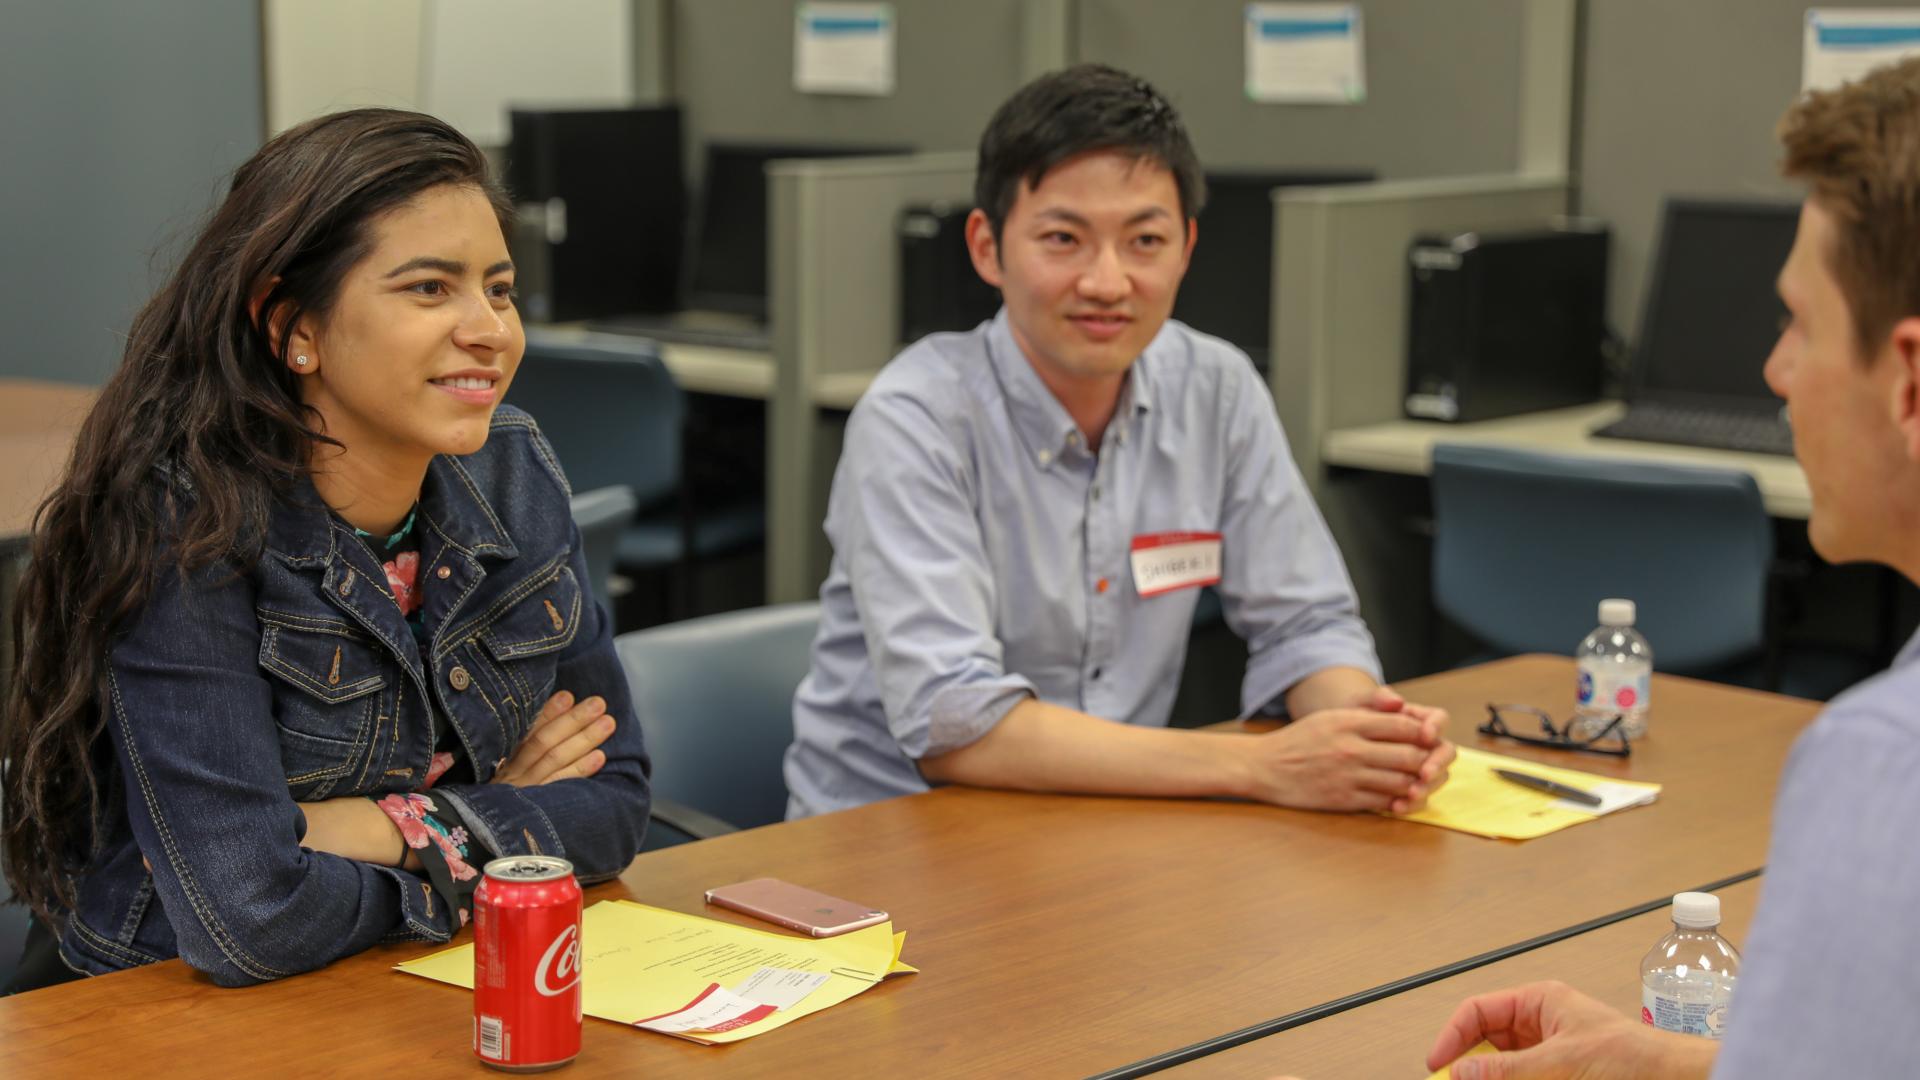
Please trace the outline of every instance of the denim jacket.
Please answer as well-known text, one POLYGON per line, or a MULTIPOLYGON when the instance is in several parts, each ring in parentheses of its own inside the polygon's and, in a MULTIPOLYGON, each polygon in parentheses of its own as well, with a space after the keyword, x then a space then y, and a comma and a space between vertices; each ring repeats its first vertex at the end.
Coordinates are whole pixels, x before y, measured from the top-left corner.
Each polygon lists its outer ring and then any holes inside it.
POLYGON ((382 564, 350 525, 328 511, 308 484, 271 514, 262 556, 249 568, 216 565, 184 581, 171 567, 158 571, 150 599, 112 645, 104 717, 123 794, 103 829, 102 846, 76 881, 77 902, 60 929, 61 956, 75 970, 98 974, 178 956, 222 985, 244 985, 311 970, 385 940, 448 940, 457 922, 418 874, 305 849, 302 802, 420 790, 434 751, 434 718, 451 727, 478 783, 436 784, 428 794, 451 805, 489 854, 547 853, 567 857, 583 884, 619 875, 639 850, 649 811, 649 764, 606 616, 593 601, 561 467, 529 416, 502 406, 479 453, 432 460, 417 511, 424 636, 417 640, 388 590, 382 564), (561 689, 604 698, 617 725, 595 776, 528 787, 486 783, 520 743, 547 697, 561 689))

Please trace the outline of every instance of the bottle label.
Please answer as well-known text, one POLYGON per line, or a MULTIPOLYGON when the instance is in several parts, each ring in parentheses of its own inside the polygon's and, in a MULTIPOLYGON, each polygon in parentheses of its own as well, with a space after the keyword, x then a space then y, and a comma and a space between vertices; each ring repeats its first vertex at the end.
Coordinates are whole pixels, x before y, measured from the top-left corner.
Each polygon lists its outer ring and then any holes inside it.
POLYGON ((1582 665, 1578 672, 1577 700, 1580 707, 1621 712, 1647 708, 1650 702, 1650 671, 1643 668, 1637 671, 1631 668, 1622 670, 1618 665, 1582 665))
POLYGON ((1716 988, 1706 990, 1704 998, 1691 994, 1685 999, 1659 993, 1651 987, 1643 986, 1642 1022, 1662 1030, 1717 1039, 1722 1038, 1727 1018, 1729 994, 1716 988))

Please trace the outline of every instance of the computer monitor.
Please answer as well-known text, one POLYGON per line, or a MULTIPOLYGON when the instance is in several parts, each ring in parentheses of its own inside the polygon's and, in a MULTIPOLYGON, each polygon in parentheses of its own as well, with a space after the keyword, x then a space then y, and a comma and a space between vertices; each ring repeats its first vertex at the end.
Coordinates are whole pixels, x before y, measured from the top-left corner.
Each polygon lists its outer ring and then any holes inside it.
POLYGON ((767 316, 767 164, 774 160, 903 154, 912 152, 912 147, 865 145, 822 145, 715 142, 707 145, 688 287, 684 307, 737 312, 764 320, 767 316))
POLYGON ((512 241, 524 311, 532 321, 571 321, 625 313, 672 310, 676 305, 684 274, 686 203, 681 147, 682 119, 678 106, 593 109, 515 109, 510 112, 511 141, 507 150, 507 184, 517 202, 526 207, 512 241))
POLYGON ((1374 172, 1358 169, 1331 171, 1219 171, 1206 174, 1208 199, 1199 219, 1198 240, 1189 269, 1181 285, 1173 315, 1195 329, 1224 338, 1263 362, 1270 343, 1274 211, 1271 192, 1276 187, 1362 183, 1376 179, 1374 172))
POLYGON ((1633 367, 1632 399, 1762 411, 1777 410, 1780 401, 1766 386, 1761 369, 1779 334, 1785 310, 1775 291, 1775 280, 1791 248, 1797 224, 1798 203, 1675 199, 1667 201, 1633 367))

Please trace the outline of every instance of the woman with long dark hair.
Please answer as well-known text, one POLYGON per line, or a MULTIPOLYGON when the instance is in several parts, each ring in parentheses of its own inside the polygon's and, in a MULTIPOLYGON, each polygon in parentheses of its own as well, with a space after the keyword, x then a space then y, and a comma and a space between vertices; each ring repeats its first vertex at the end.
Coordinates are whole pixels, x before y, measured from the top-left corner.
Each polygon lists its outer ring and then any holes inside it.
POLYGON ((431 116, 360 109, 320 118, 280 134, 235 172, 230 190, 169 280, 133 320, 123 362, 83 426, 66 476, 40 508, 14 617, 14 666, 0 722, 5 875, 36 915, 16 989, 178 957, 228 986, 307 971, 386 939, 444 940, 463 923, 480 864, 494 856, 537 852, 567 856, 584 882, 616 876, 638 851, 648 812, 648 765, 606 619, 591 599, 562 471, 531 419, 500 403, 524 350, 503 229, 508 204, 470 141, 431 116))

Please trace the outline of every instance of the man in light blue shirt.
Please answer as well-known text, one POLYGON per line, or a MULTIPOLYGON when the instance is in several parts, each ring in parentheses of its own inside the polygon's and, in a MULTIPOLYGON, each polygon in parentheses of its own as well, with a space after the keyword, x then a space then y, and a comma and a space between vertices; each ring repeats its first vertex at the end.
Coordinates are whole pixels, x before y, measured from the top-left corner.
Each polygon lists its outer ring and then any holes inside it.
MULTIPOLYGON (((1760 900, 1728 1016, 1725 1043, 1655 1031, 1562 984, 1542 982, 1463 1002, 1429 1054, 1428 1067, 1438 1069, 1485 1038, 1506 1053, 1453 1061, 1455 1080, 1542 1080, 1567 1077, 1910 1077, 1920 1074, 1920 839, 1920 640, 1917 635, 1886 672, 1834 700, 1797 743, 1788 761, 1773 814, 1774 832, 1760 900)), ((1797 102, 1781 125, 1786 174, 1809 183, 1796 240, 1777 285, 1790 317, 1764 371, 1791 409, 1797 456, 1806 472, 1813 501, 1808 533, 1816 550, 1830 562, 1877 561, 1920 583, 1920 184, 1920 60, 1909 60, 1797 102)))
POLYGON ((1287 450, 1269 393, 1243 352, 1167 319, 1194 241, 1202 187, 1198 162, 1174 109, 1143 80, 1089 64, 1038 79, 1001 106, 984 134, 968 240, 976 269, 1006 300, 998 317, 971 332, 935 335, 906 350, 880 375, 851 416, 825 526, 835 551, 810 673, 795 698, 796 739, 785 760, 791 817, 831 811, 948 782, 1036 790, 1145 795, 1232 796, 1313 809, 1406 811, 1443 782, 1454 751, 1439 735, 1445 716, 1386 691, 1339 555, 1287 450), (1296 719, 1268 735, 1167 730, 1199 588, 1217 582, 1228 624, 1250 644, 1242 715, 1266 712, 1296 719))

